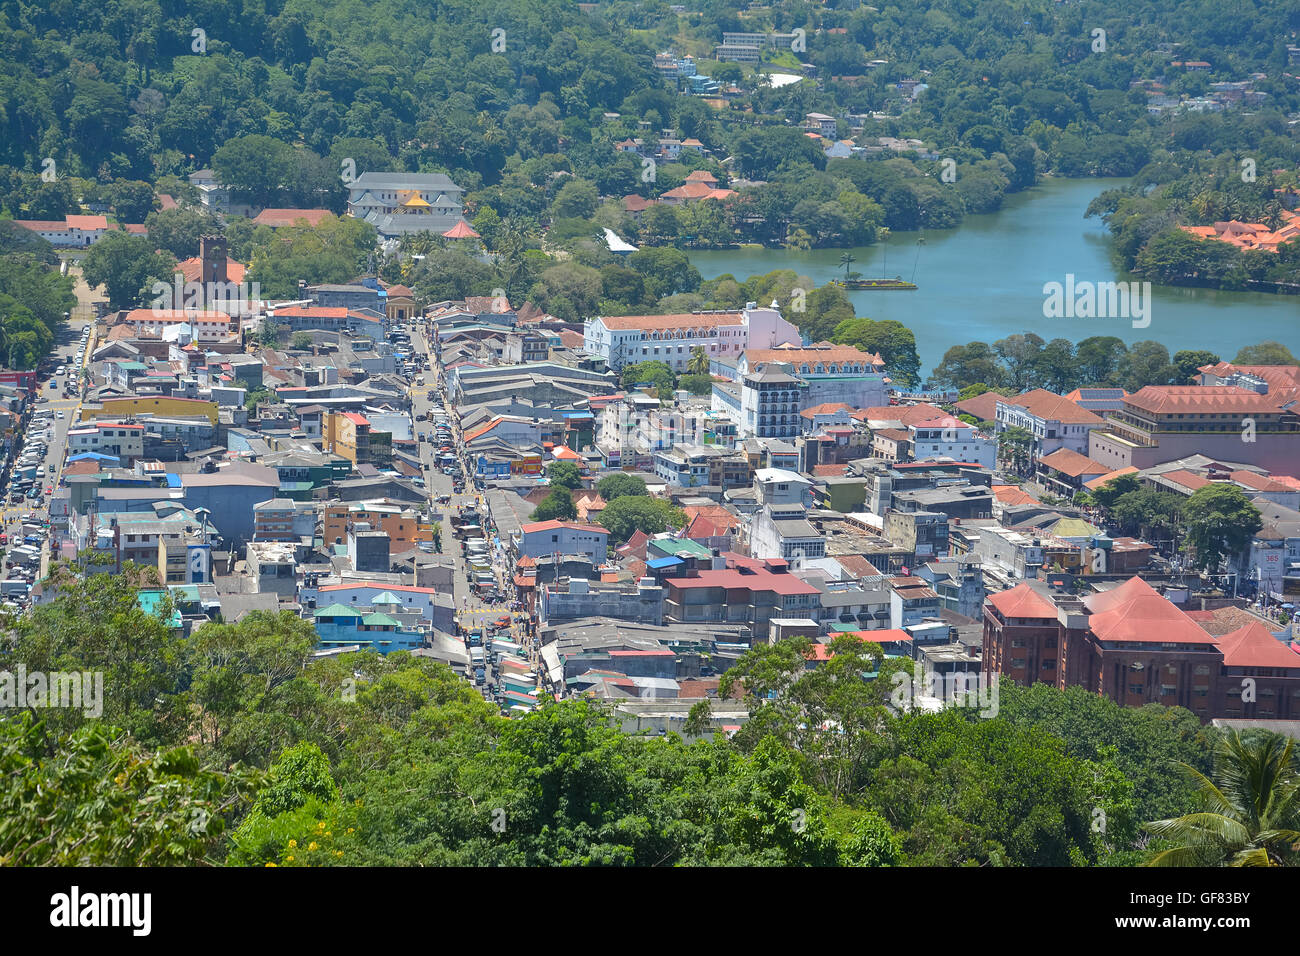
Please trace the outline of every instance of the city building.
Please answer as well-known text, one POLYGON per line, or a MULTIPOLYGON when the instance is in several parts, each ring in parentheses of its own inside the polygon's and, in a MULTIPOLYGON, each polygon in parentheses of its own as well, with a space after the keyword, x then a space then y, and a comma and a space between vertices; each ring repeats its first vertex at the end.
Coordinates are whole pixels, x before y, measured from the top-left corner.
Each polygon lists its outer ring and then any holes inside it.
POLYGON ((1148 386, 1125 398, 1122 411, 1105 413, 1103 426, 1091 431, 1088 456, 1105 467, 1102 473, 1130 466, 1142 469, 1195 454, 1264 467, 1274 474, 1300 476, 1300 412, 1295 404, 1295 395, 1285 390, 1263 394, 1240 386, 1148 386))
POLYGON ((1139 707, 1149 703, 1186 707, 1206 722, 1215 717, 1253 717, 1295 720, 1300 714, 1300 655, 1256 620, 1217 638, 1136 575, 1114 588, 1080 598, 1066 592, 1043 593, 1026 583, 991 596, 985 604, 983 654, 986 669, 1025 685, 1041 682, 1063 689, 1078 685, 1127 706, 1139 707))
POLYGON ((661 315, 597 316, 584 323, 584 350, 602 359, 610 369, 621 370, 624 366, 649 361, 661 361, 678 372, 685 370, 696 348, 702 348, 710 359, 734 359, 749 348, 771 349, 786 344, 796 344, 801 340, 797 328, 781 316, 774 302, 770 308, 760 308, 752 301, 741 311, 723 310, 661 315))
POLYGON ((442 234, 451 230, 462 221, 464 190, 443 174, 365 172, 348 184, 347 214, 363 219, 376 227, 381 239, 395 238, 406 234, 426 231, 442 234))
MULTIPOLYGON (((1035 436, 1031 457, 1036 459, 1064 447, 1081 455, 1087 455, 1089 450, 1089 432, 1103 424, 1103 419, 1097 414, 1069 399, 1044 389, 1035 389, 1012 398, 998 397, 996 403, 996 427, 999 434, 1011 427, 1023 428, 1035 436)), ((1117 392, 1122 396, 1123 390, 1088 389, 1089 392, 1117 392)), ((1117 404, 1108 396, 1100 402, 1105 405, 1117 404)))

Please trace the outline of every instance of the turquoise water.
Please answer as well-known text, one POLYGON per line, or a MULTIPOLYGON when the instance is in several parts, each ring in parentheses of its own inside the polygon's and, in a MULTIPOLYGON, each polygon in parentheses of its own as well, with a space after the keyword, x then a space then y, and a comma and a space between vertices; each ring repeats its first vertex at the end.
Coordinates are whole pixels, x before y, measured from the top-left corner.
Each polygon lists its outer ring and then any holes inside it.
POLYGON ((1150 326, 1135 329, 1130 318, 1044 318, 1044 283, 1065 283, 1071 273, 1075 283, 1134 280, 1112 264, 1103 223, 1082 217, 1090 201, 1105 189, 1125 182, 1121 179, 1050 180, 1010 199, 998 213, 966 217, 958 229, 894 233, 885 244, 852 250, 827 249, 804 252, 769 249, 688 252, 691 260, 707 280, 728 272, 740 279, 782 268, 794 269, 819 285, 844 274, 839 258, 846 250, 858 259, 850 267, 865 277, 900 276, 919 285, 916 291, 849 292, 858 316, 901 321, 914 332, 925 376, 949 347, 977 340, 989 342, 1013 333, 1033 332, 1048 340, 1059 336, 1076 342, 1091 335, 1114 335, 1129 343, 1156 339, 1171 350, 1205 347, 1230 360, 1241 346, 1267 340, 1279 340, 1300 356, 1300 296, 1152 286, 1150 326))

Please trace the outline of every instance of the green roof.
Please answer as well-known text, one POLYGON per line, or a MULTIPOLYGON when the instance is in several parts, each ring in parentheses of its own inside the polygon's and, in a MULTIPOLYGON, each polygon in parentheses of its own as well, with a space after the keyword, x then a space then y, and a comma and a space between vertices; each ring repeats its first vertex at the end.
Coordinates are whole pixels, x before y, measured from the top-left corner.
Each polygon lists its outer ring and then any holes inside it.
POLYGON ((1060 537, 1090 537, 1100 533, 1100 529, 1084 520, 1079 518, 1064 517, 1052 526, 1052 533, 1060 537))
POLYGON ((364 616, 362 623, 367 626, 388 626, 399 627, 400 623, 388 615, 378 612, 364 616))
MULTIPOLYGON (((147 613, 156 616, 160 613, 167 592, 160 589, 148 589, 138 591, 137 601, 140 608, 147 613)), ((183 626, 183 621, 179 612, 175 609, 167 625, 172 628, 177 628, 183 626)))
POLYGON ((374 605, 384 604, 393 605, 402 605, 402 600, 390 592, 385 591, 376 596, 371 603, 374 605))
POLYGON ((342 604, 336 603, 325 608, 319 609, 315 612, 314 617, 332 617, 345 616, 362 617, 361 613, 354 608, 342 604))
POLYGON ((655 548, 671 556, 680 557, 689 556, 703 558, 710 557, 711 551, 700 543, 689 539, 670 539, 656 539, 651 542, 655 548))

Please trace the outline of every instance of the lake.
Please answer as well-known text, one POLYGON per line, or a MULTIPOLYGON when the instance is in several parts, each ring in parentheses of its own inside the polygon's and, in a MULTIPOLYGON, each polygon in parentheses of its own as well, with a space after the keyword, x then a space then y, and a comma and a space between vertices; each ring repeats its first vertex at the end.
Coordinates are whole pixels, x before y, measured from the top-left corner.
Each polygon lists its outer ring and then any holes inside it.
POLYGON ((1059 336, 1075 342, 1093 335, 1114 335, 1127 342, 1158 340, 1171 351, 1204 347, 1230 360, 1241 346, 1268 340, 1280 341, 1300 356, 1300 297, 1162 286, 1152 286, 1148 327, 1135 329, 1127 318, 1045 318, 1045 283, 1090 282, 1132 281, 1135 277, 1116 268, 1111 261, 1105 225, 1097 218, 1084 219, 1086 207, 1102 190, 1125 183, 1116 179, 1053 179, 1009 198, 998 213, 967 216, 957 229, 893 233, 887 242, 866 248, 801 251, 758 249, 688 252, 691 261, 707 280, 728 272, 740 280, 781 268, 793 269, 820 285, 845 274, 839 258, 847 251, 857 259, 850 267, 865 277, 896 276, 917 283, 917 291, 849 291, 857 316, 897 320, 913 330, 925 377, 951 346, 978 340, 990 343, 1011 333, 1033 332, 1048 340, 1059 336))

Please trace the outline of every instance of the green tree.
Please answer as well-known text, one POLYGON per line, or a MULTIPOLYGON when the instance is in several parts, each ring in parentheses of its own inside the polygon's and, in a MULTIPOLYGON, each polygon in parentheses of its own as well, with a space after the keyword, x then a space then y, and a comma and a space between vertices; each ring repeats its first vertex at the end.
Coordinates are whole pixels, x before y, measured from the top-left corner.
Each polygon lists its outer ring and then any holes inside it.
POLYGON ((212 168, 220 182, 255 205, 271 206, 292 186, 299 168, 293 147, 277 139, 259 134, 234 137, 225 143, 212 155, 212 168))
POLYGON ((656 390, 659 395, 668 396, 675 387, 675 376, 671 368, 664 362, 655 360, 625 366, 620 374, 620 386, 625 389, 643 384, 656 390))
POLYGON ((1036 439, 1032 432, 1019 426, 1009 426, 998 435, 999 458, 1010 463, 1012 468, 1018 473, 1024 474, 1031 465, 1036 444, 1036 439))
POLYGON ((597 492, 608 502, 624 496, 647 496, 648 492, 644 480, 634 475, 622 473, 614 473, 602 478, 596 485, 597 492))
POLYGON ((179 261, 199 255, 200 238, 205 235, 222 234, 221 226, 215 217, 204 211, 179 207, 150 213, 144 222, 148 231, 148 239, 157 249, 167 251, 179 261))
POLYGON ((584 180, 571 179, 560 188, 552 205, 552 216, 557 219, 564 218, 591 219, 599 202, 599 196, 595 186, 584 180))
POLYGON ((831 341, 838 343, 852 345, 867 353, 878 353, 885 362, 886 369, 895 383, 904 387, 912 387, 919 383, 920 360, 917 352, 914 334, 899 322, 892 320, 875 321, 867 318, 858 318, 840 323, 835 329, 831 341))
POLYGON ((658 534, 673 528, 682 528, 685 524, 685 514, 666 500, 636 495, 623 495, 610 502, 601 512, 597 522, 609 530, 611 541, 618 543, 626 541, 637 529, 648 535, 658 534))
POLYGON ((345 855, 342 846, 356 842, 344 839, 356 830, 345 826, 355 818, 341 803, 339 789, 333 779, 328 758, 315 744, 301 743, 285 750, 270 768, 266 785, 261 789, 251 810, 231 837, 233 848, 226 862, 232 865, 248 866, 283 865, 330 865, 345 855))
POLYGON ((1258 344, 1241 348, 1233 359, 1231 364, 1244 365, 1300 365, 1300 359, 1296 358, 1286 346, 1274 341, 1269 341, 1258 344))
POLYGON ((577 516, 577 511, 573 501, 571 492, 566 488, 555 488, 537 507, 532 513, 530 520, 535 521, 562 520, 574 520, 577 516))
POLYGON ((1260 512, 1237 486, 1220 482, 1215 482, 1200 488, 1183 502, 1182 516, 1187 532, 1186 542, 1192 553, 1192 566, 1206 570, 1215 570, 1224 558, 1232 560, 1242 553, 1255 533, 1263 526, 1260 512))
POLYGON ((1294 865, 1297 858, 1294 845, 1300 842, 1300 780, 1294 758, 1294 741, 1275 733, 1258 733, 1247 737, 1232 728, 1226 730, 1215 754, 1213 779, 1185 763, 1182 767, 1195 783, 1199 807, 1187 815, 1148 823, 1146 829, 1160 841, 1175 845, 1156 851, 1146 864, 1152 866, 1269 866, 1294 865))
POLYGON ((1005 373, 997 355, 986 342, 972 342, 966 345, 952 346, 945 352, 942 360, 932 373, 931 381, 940 386, 961 389, 964 397, 973 397, 986 391, 992 386, 996 386, 1004 380, 1005 373), (965 391, 972 390, 977 383, 982 389, 968 396, 965 391))
POLYGON ((691 357, 688 361, 686 371, 694 375, 707 375, 710 367, 710 360, 706 349, 702 346, 697 346, 692 349, 691 357))
POLYGON ((154 245, 148 238, 115 230, 105 235, 89 248, 82 263, 82 275, 91 287, 103 285, 111 308, 117 310, 129 308, 139 303, 141 295, 151 280, 165 281, 161 277, 170 277, 174 262, 169 256, 156 252, 154 245))
POLYGON ((227 774, 204 768, 188 746, 158 751, 145 750, 122 730, 94 721, 63 735, 55 735, 27 711, 0 721, 0 862, 7 866, 118 867, 208 864, 219 851, 221 836, 229 820, 242 811, 255 778, 246 771, 227 774))
POLYGON ((548 466, 547 474, 552 487, 576 490, 582 488, 582 477, 577 465, 569 461, 557 461, 548 466))
MULTIPOLYGON (((139 742, 150 746, 176 740, 168 731, 176 717, 169 703, 179 688, 181 643, 160 614, 170 614, 170 606, 165 600, 158 615, 144 610, 139 600, 139 588, 157 587, 157 568, 137 566, 126 561, 120 573, 81 576, 62 563, 53 565, 45 585, 55 598, 17 619, 8 641, 0 643, 0 670, 13 672, 20 662, 31 672, 100 671, 103 675, 102 719, 131 733, 139 742)), ((43 723, 50 732, 70 732, 88 719, 79 708, 56 708, 43 713, 43 723)))
POLYGON ((711 394, 713 389, 713 380, 711 375, 705 374, 685 374, 679 377, 678 384, 679 388, 684 389, 694 396, 706 396, 711 394))
POLYGON ((143 223, 153 210, 156 202, 153 187, 146 182, 127 180, 119 180, 111 184, 108 191, 116 216, 120 221, 130 223, 143 223))
POLYGON ((1176 380, 1171 384, 1195 384, 1199 374, 1198 369, 1206 365, 1217 365, 1220 361, 1220 357, 1215 353, 1205 350, 1180 350, 1173 355, 1173 364, 1177 370, 1176 380))

